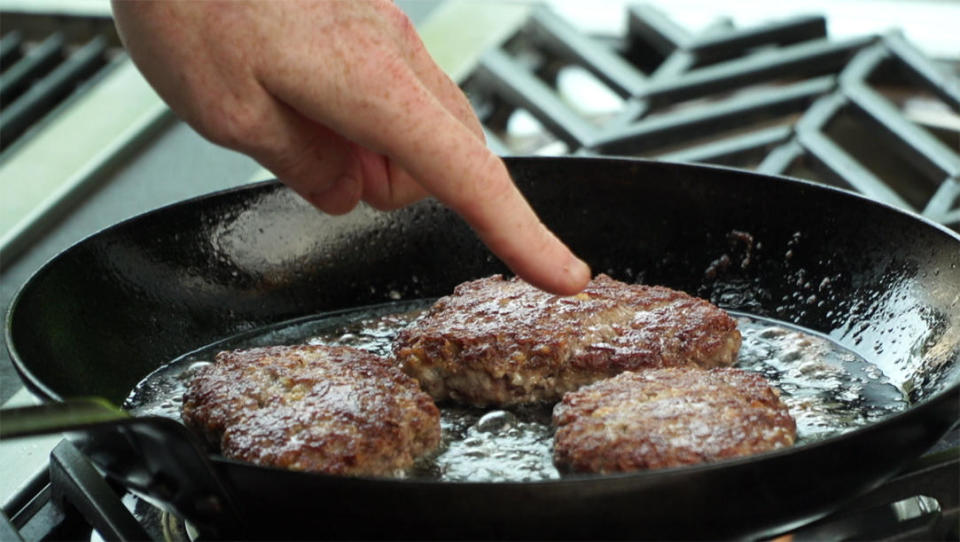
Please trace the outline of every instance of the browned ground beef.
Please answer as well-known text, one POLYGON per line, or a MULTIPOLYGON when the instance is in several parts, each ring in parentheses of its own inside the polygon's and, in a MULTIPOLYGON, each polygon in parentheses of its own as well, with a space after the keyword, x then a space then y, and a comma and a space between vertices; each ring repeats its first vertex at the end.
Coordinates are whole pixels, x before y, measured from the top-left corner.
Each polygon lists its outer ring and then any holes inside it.
POLYGON ((214 364, 201 370, 190 383, 184 398, 182 417, 187 425, 204 436, 226 456, 259 464, 299 470, 355 475, 389 475, 411 466, 416 458, 433 450, 440 443, 439 411, 429 396, 421 391, 416 381, 405 375, 390 361, 362 350, 344 347, 310 346, 279 346, 218 353, 214 364))
POLYGON ((627 284, 599 274, 579 295, 563 297, 545 293, 517 279, 506 280, 498 275, 458 285, 453 294, 440 299, 424 316, 399 334, 394 350, 404 371, 418 379, 426 391, 437 400, 451 399, 480 406, 556 401, 565 393, 583 385, 628 370, 692 364, 702 367, 729 365, 735 362, 742 338, 732 317, 708 302, 665 287, 627 284))
POLYGON ((792 445, 796 434, 796 424, 778 394, 761 375, 734 368, 703 369, 684 367, 627 372, 567 394, 554 408, 554 423, 557 427, 554 444, 554 463, 563 471, 605 473, 669 467, 693 464, 758 453, 792 445))

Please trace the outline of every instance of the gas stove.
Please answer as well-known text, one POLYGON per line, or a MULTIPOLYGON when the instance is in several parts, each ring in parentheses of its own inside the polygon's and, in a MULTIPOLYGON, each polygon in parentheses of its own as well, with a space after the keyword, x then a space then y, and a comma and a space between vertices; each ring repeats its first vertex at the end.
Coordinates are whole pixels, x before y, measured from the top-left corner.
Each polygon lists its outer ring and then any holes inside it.
MULTIPOLYGON (((892 2, 803 3, 809 15, 744 1, 693 7, 687 3, 557 2, 550 3, 398 2, 413 18, 433 56, 464 89, 484 123, 489 145, 499 154, 610 155, 709 163, 804 178, 847 189, 918 213, 955 230, 960 229, 960 48, 947 21, 960 19, 960 7, 938 2, 918 2, 905 11, 892 2)), ((33 81, 15 92, 29 98, 27 106, 5 99, 4 123, 15 120, 16 140, 7 133, 0 157, 0 176, 37 179, 36 189, 16 192, 0 183, 2 199, 19 202, 3 218, 0 298, 5 308, 21 283, 46 260, 86 235, 135 214, 195 195, 271 177, 249 158, 211 145, 171 115, 119 49, 105 5, 65 1, 66 13, 52 16, 10 1, 17 10, 17 32, 4 30, 0 47, 5 77, 26 58, 30 63, 16 81, 33 81)), ((0 498, 4 503, 0 538, 15 540, 92 539, 190 539, 191 526, 107 481, 69 442, 51 438, 0 443, 0 464, 16 466, 0 485, 0 498)), ((957 539, 960 535, 960 434, 957 429, 893 480, 815 524, 783 531, 791 539, 957 539)), ((0 361, 0 401, 9 406, 31 402, 5 358, 0 361)))

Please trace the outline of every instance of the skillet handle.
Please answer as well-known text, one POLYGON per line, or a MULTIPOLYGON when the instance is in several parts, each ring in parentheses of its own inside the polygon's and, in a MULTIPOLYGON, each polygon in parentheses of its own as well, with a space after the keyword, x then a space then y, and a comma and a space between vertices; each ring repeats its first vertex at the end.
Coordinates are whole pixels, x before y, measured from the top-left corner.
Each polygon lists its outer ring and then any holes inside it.
POLYGON ((81 398, 59 402, 47 403, 40 405, 0 410, 0 438, 6 439, 88 429, 98 425, 124 421, 130 419, 130 415, 101 398, 81 398))

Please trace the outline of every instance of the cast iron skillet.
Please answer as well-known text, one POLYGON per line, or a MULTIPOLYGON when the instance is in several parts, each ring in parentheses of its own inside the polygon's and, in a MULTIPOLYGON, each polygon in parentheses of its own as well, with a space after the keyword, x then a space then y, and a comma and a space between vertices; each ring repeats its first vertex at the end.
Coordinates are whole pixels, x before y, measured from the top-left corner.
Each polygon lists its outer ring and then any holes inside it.
MULTIPOLYGON (((576 477, 537 483, 454 483, 333 477, 263 468, 197 453, 196 442, 176 422, 143 418, 76 437, 83 449, 123 483, 166 501, 213 536, 400 537, 717 537, 753 535, 814 518, 882 482, 934 443, 957 420, 960 401, 960 237, 920 218, 845 192, 803 182, 721 168, 627 160, 580 158, 513 158, 507 162, 517 182, 546 223, 597 271, 625 280, 668 285, 708 298, 724 307, 776 318, 823 332, 869 359, 911 394, 909 410, 841 436, 787 450, 702 466, 602 477, 576 477)), ((441 296, 462 281, 506 271, 456 216, 432 201, 387 214, 361 208, 339 219, 320 214, 279 184, 264 183, 180 203, 121 223, 80 242, 47 264, 22 288, 8 315, 7 340, 14 362, 30 389, 52 402, 75 396, 100 396, 119 404, 139 380, 169 359, 238 332, 300 316, 394 300, 441 296)))

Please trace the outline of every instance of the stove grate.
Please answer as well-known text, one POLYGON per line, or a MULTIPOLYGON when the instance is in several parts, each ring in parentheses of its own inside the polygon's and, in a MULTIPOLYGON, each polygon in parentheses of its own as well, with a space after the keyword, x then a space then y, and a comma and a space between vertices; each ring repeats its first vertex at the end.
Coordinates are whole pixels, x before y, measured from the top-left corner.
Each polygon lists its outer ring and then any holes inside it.
POLYGON ((0 42, 0 103, 4 103, 0 115, 0 151, 8 149, 33 127, 38 125, 53 112, 77 90, 86 86, 108 68, 112 54, 110 46, 111 40, 107 34, 97 34, 76 44, 73 37, 58 31, 51 32, 41 39, 14 28, 4 34, 0 42))
POLYGON ((648 6, 629 7, 627 36, 619 38, 587 36, 547 8, 536 8, 512 38, 484 53, 463 85, 485 124, 492 148, 505 154, 558 154, 611 155, 713 163, 808 179, 855 191, 882 202, 908 209, 956 229, 960 228, 960 81, 923 56, 898 33, 833 40, 827 37, 824 17, 806 16, 739 30, 722 20, 694 36, 648 6), (586 71, 618 101, 614 110, 584 113, 582 100, 559 85, 562 72, 573 68, 586 71), (507 127, 515 112, 524 111, 543 127, 533 143, 513 137, 507 127))

